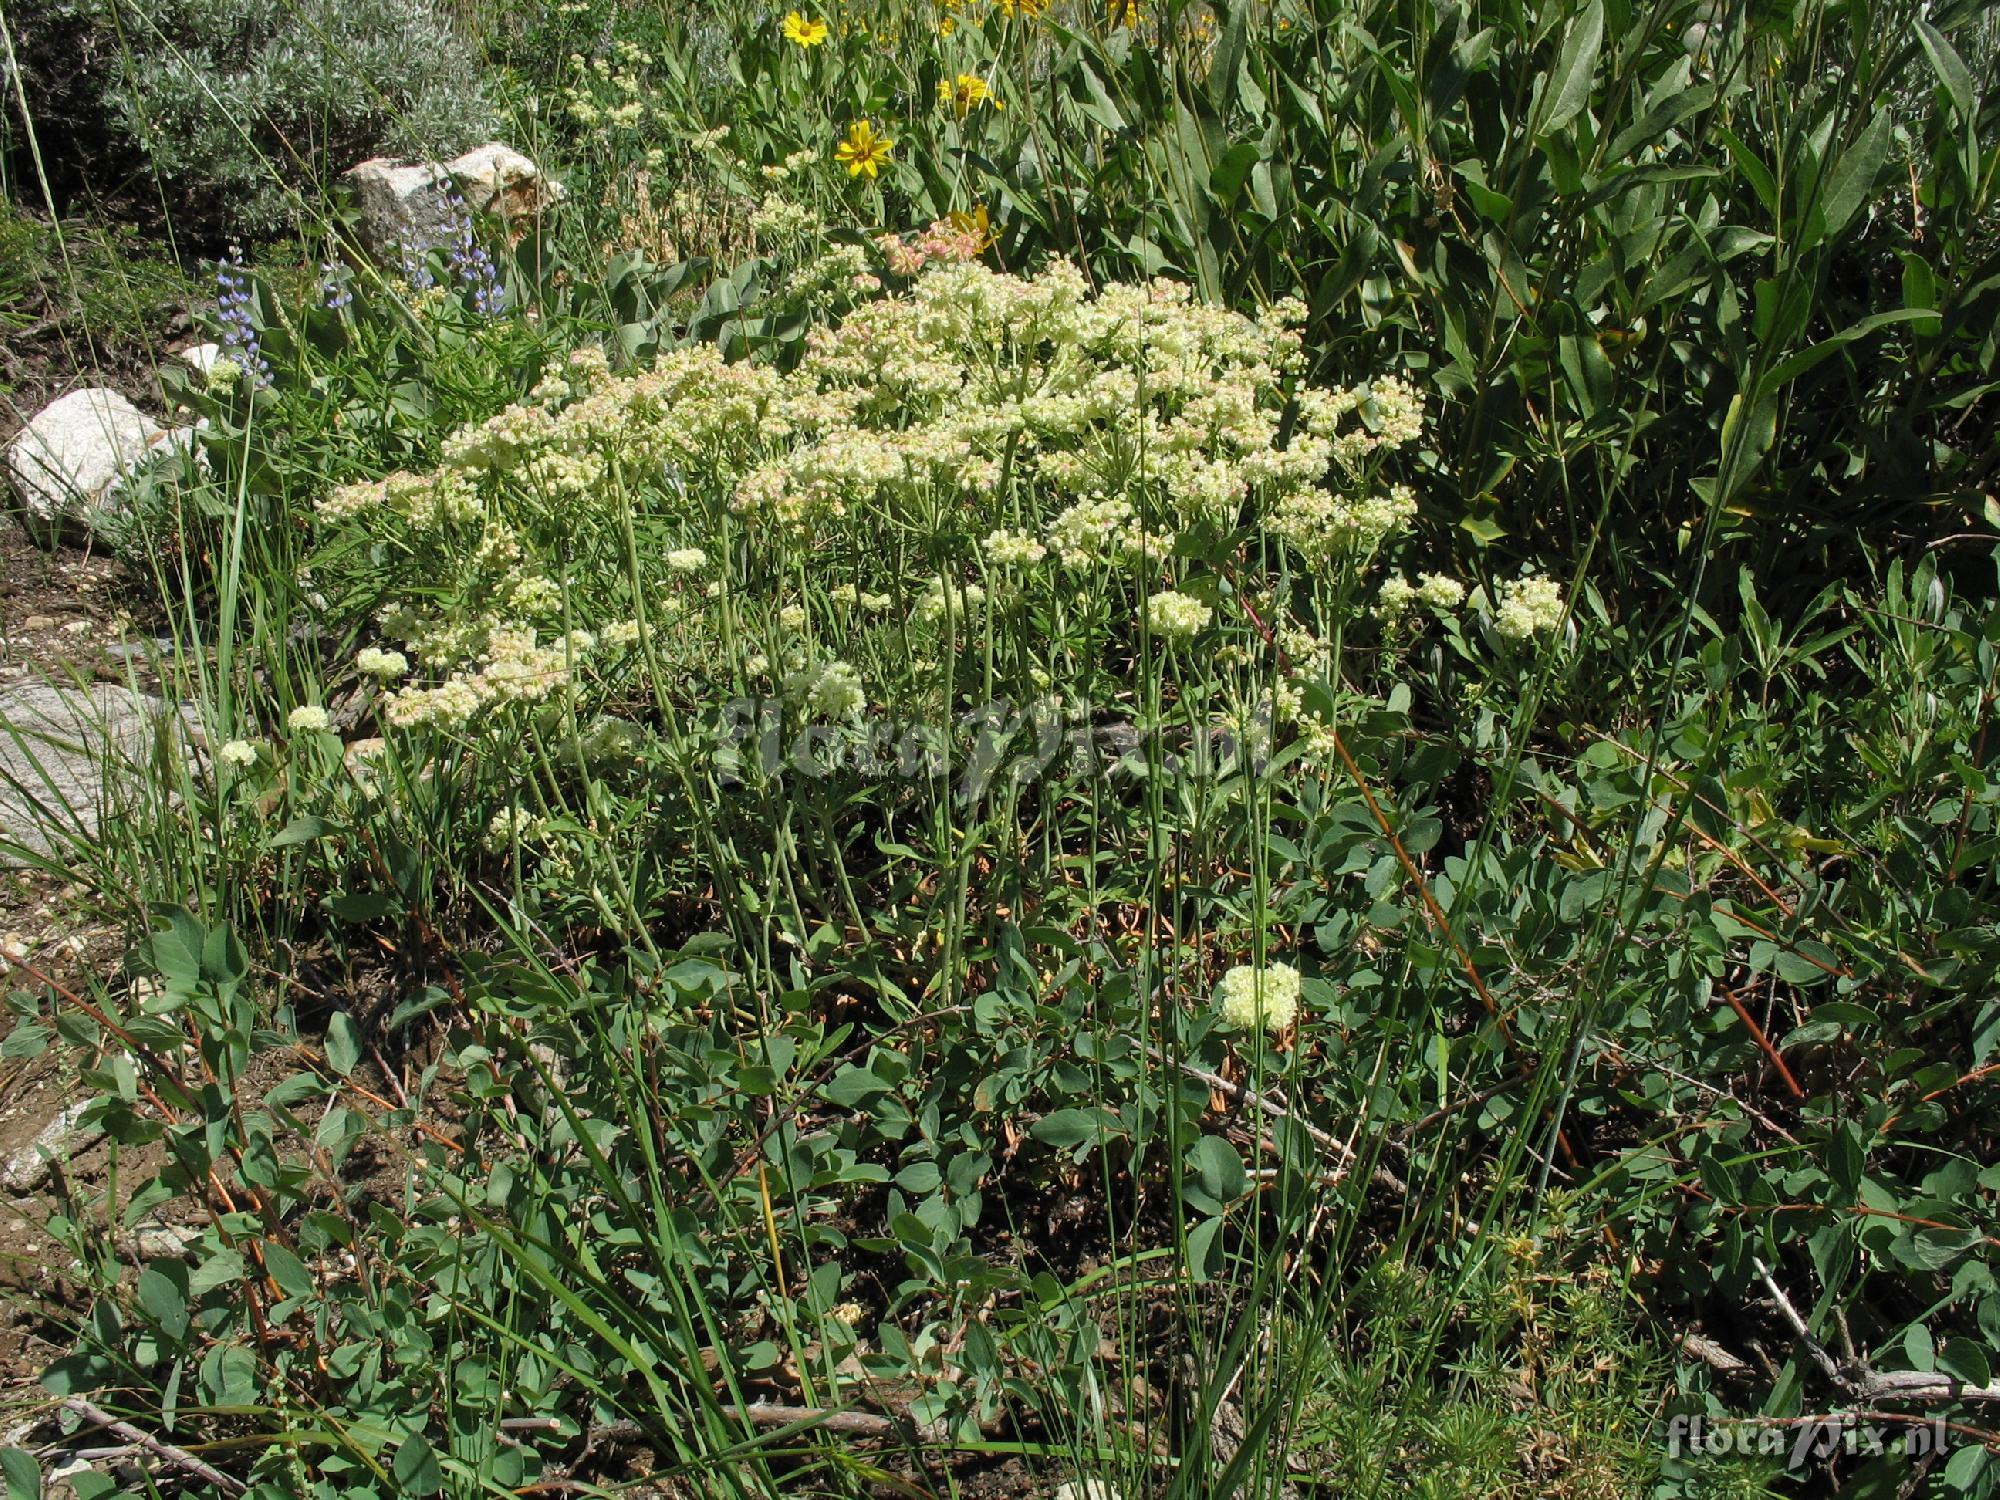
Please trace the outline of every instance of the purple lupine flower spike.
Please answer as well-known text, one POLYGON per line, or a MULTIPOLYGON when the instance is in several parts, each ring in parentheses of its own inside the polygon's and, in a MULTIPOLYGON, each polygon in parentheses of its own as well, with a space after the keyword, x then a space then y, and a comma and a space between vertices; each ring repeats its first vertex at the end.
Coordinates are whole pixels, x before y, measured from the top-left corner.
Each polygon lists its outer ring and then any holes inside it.
POLYGON ((221 324, 223 348, 249 375, 257 388, 268 388, 272 382, 271 368, 262 351, 251 311, 252 300, 240 252, 232 247, 227 257, 217 264, 216 276, 218 317, 221 324))

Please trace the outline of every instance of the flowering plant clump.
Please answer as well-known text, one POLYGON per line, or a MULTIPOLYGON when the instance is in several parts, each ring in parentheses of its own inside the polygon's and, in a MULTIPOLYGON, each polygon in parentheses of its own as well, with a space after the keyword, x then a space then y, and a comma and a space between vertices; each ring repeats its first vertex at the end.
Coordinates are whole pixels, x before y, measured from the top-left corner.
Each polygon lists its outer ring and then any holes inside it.
MULTIPOLYGON (((942 222, 911 241, 888 236, 876 247, 909 290, 867 297, 836 324, 812 329, 792 369, 689 345, 627 374, 589 348, 549 367, 529 398, 448 437, 440 469, 341 486, 319 503, 322 526, 361 529, 403 573, 356 668, 388 685, 381 714, 393 729, 464 729, 494 711, 610 695, 663 646, 688 660, 673 682, 679 712, 711 706, 746 682, 781 683, 798 711, 832 721, 935 701, 939 664, 983 639, 994 693, 1114 692, 1144 628, 1162 647, 1210 643, 1205 670, 1238 670, 1236 696, 1268 694, 1269 661, 1280 676, 1268 709, 1283 723, 1304 716, 1305 688, 1331 672, 1327 643, 1366 609, 1366 580, 1415 514, 1414 494, 1379 477, 1380 463, 1422 432, 1421 399, 1395 378, 1334 390, 1301 383, 1296 304, 1248 317, 1203 304, 1171 280, 1091 290, 1076 268, 1058 261, 1032 277, 999 273, 978 262, 976 234, 942 222)), ((1376 608, 1453 608, 1463 594, 1453 579, 1384 583, 1376 608)), ((1504 629, 1548 603, 1525 582, 1503 596, 1504 629)), ((1324 759, 1325 737, 1307 734, 1304 755, 1324 759)))

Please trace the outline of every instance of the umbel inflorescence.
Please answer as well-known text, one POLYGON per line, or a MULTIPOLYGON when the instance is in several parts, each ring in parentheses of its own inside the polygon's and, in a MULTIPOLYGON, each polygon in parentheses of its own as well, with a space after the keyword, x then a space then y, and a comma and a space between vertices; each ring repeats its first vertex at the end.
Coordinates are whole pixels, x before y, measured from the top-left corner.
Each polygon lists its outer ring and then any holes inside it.
MULTIPOLYGON (((1050 634, 1074 625, 1099 663, 1143 636, 1186 656, 1206 638, 1239 655, 1284 639, 1283 672, 1321 672, 1351 618, 1374 606, 1387 623, 1417 603, 1445 613, 1465 598, 1450 578, 1376 579, 1417 510, 1415 494, 1384 476, 1385 459, 1422 435, 1420 396, 1394 377, 1333 390, 1301 381, 1300 306, 1282 301, 1254 318, 1204 304, 1172 280, 1092 289, 1077 268, 1058 262, 1027 277, 997 272, 972 259, 977 242, 936 231, 874 268, 851 246, 834 253, 860 302, 836 324, 814 328, 792 369, 691 345, 634 374, 614 374, 602 352, 582 349, 549 371, 526 400, 451 436, 438 470, 338 488, 318 507, 323 525, 366 528, 409 572, 363 670, 388 683, 385 717, 393 727, 461 727, 506 704, 541 701, 631 657, 650 624, 727 649, 716 675, 738 690, 760 675, 831 716, 852 717, 963 642, 1010 643, 1037 687, 1062 677, 1050 634), (850 661, 881 631, 896 634, 871 685, 850 661), (873 291, 899 265, 913 270, 902 291, 873 291)), ((1556 586, 1529 579, 1498 600, 1500 630, 1524 635, 1560 622, 1556 586)))

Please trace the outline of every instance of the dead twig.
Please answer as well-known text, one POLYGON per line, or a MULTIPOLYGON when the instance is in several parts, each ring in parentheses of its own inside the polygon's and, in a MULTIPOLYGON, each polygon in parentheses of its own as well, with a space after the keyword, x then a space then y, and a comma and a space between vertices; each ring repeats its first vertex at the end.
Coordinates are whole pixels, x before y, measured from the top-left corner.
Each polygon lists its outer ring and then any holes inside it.
POLYGON ((1867 1407, 1881 1402, 2000 1401, 2000 1383, 1973 1384, 1941 1371, 1876 1371, 1864 1365, 1844 1365, 1836 1360, 1811 1332, 1795 1306, 1778 1285, 1761 1259, 1752 1261, 1760 1277, 1794 1334, 1833 1384, 1854 1402, 1867 1407))
POLYGON ((246 1485, 203 1461, 185 1450, 155 1438, 129 1423, 117 1418, 83 1398, 71 1396, 61 1402, 63 1408, 168 1464, 200 1478, 228 1494, 239 1495, 246 1492, 246 1485))

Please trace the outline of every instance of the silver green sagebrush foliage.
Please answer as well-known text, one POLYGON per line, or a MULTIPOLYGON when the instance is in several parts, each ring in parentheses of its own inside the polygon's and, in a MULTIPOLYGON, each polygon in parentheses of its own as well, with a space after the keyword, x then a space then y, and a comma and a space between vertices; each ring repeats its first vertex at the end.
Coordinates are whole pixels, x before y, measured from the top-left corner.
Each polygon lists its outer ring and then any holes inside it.
POLYGON ((267 234, 297 221, 319 185, 371 154, 426 155, 457 152, 492 136, 495 122, 477 47, 458 35, 446 13, 425 0, 141 0, 54 0, 80 18, 115 61, 100 73, 105 123, 140 149, 174 212, 233 233, 267 234))

